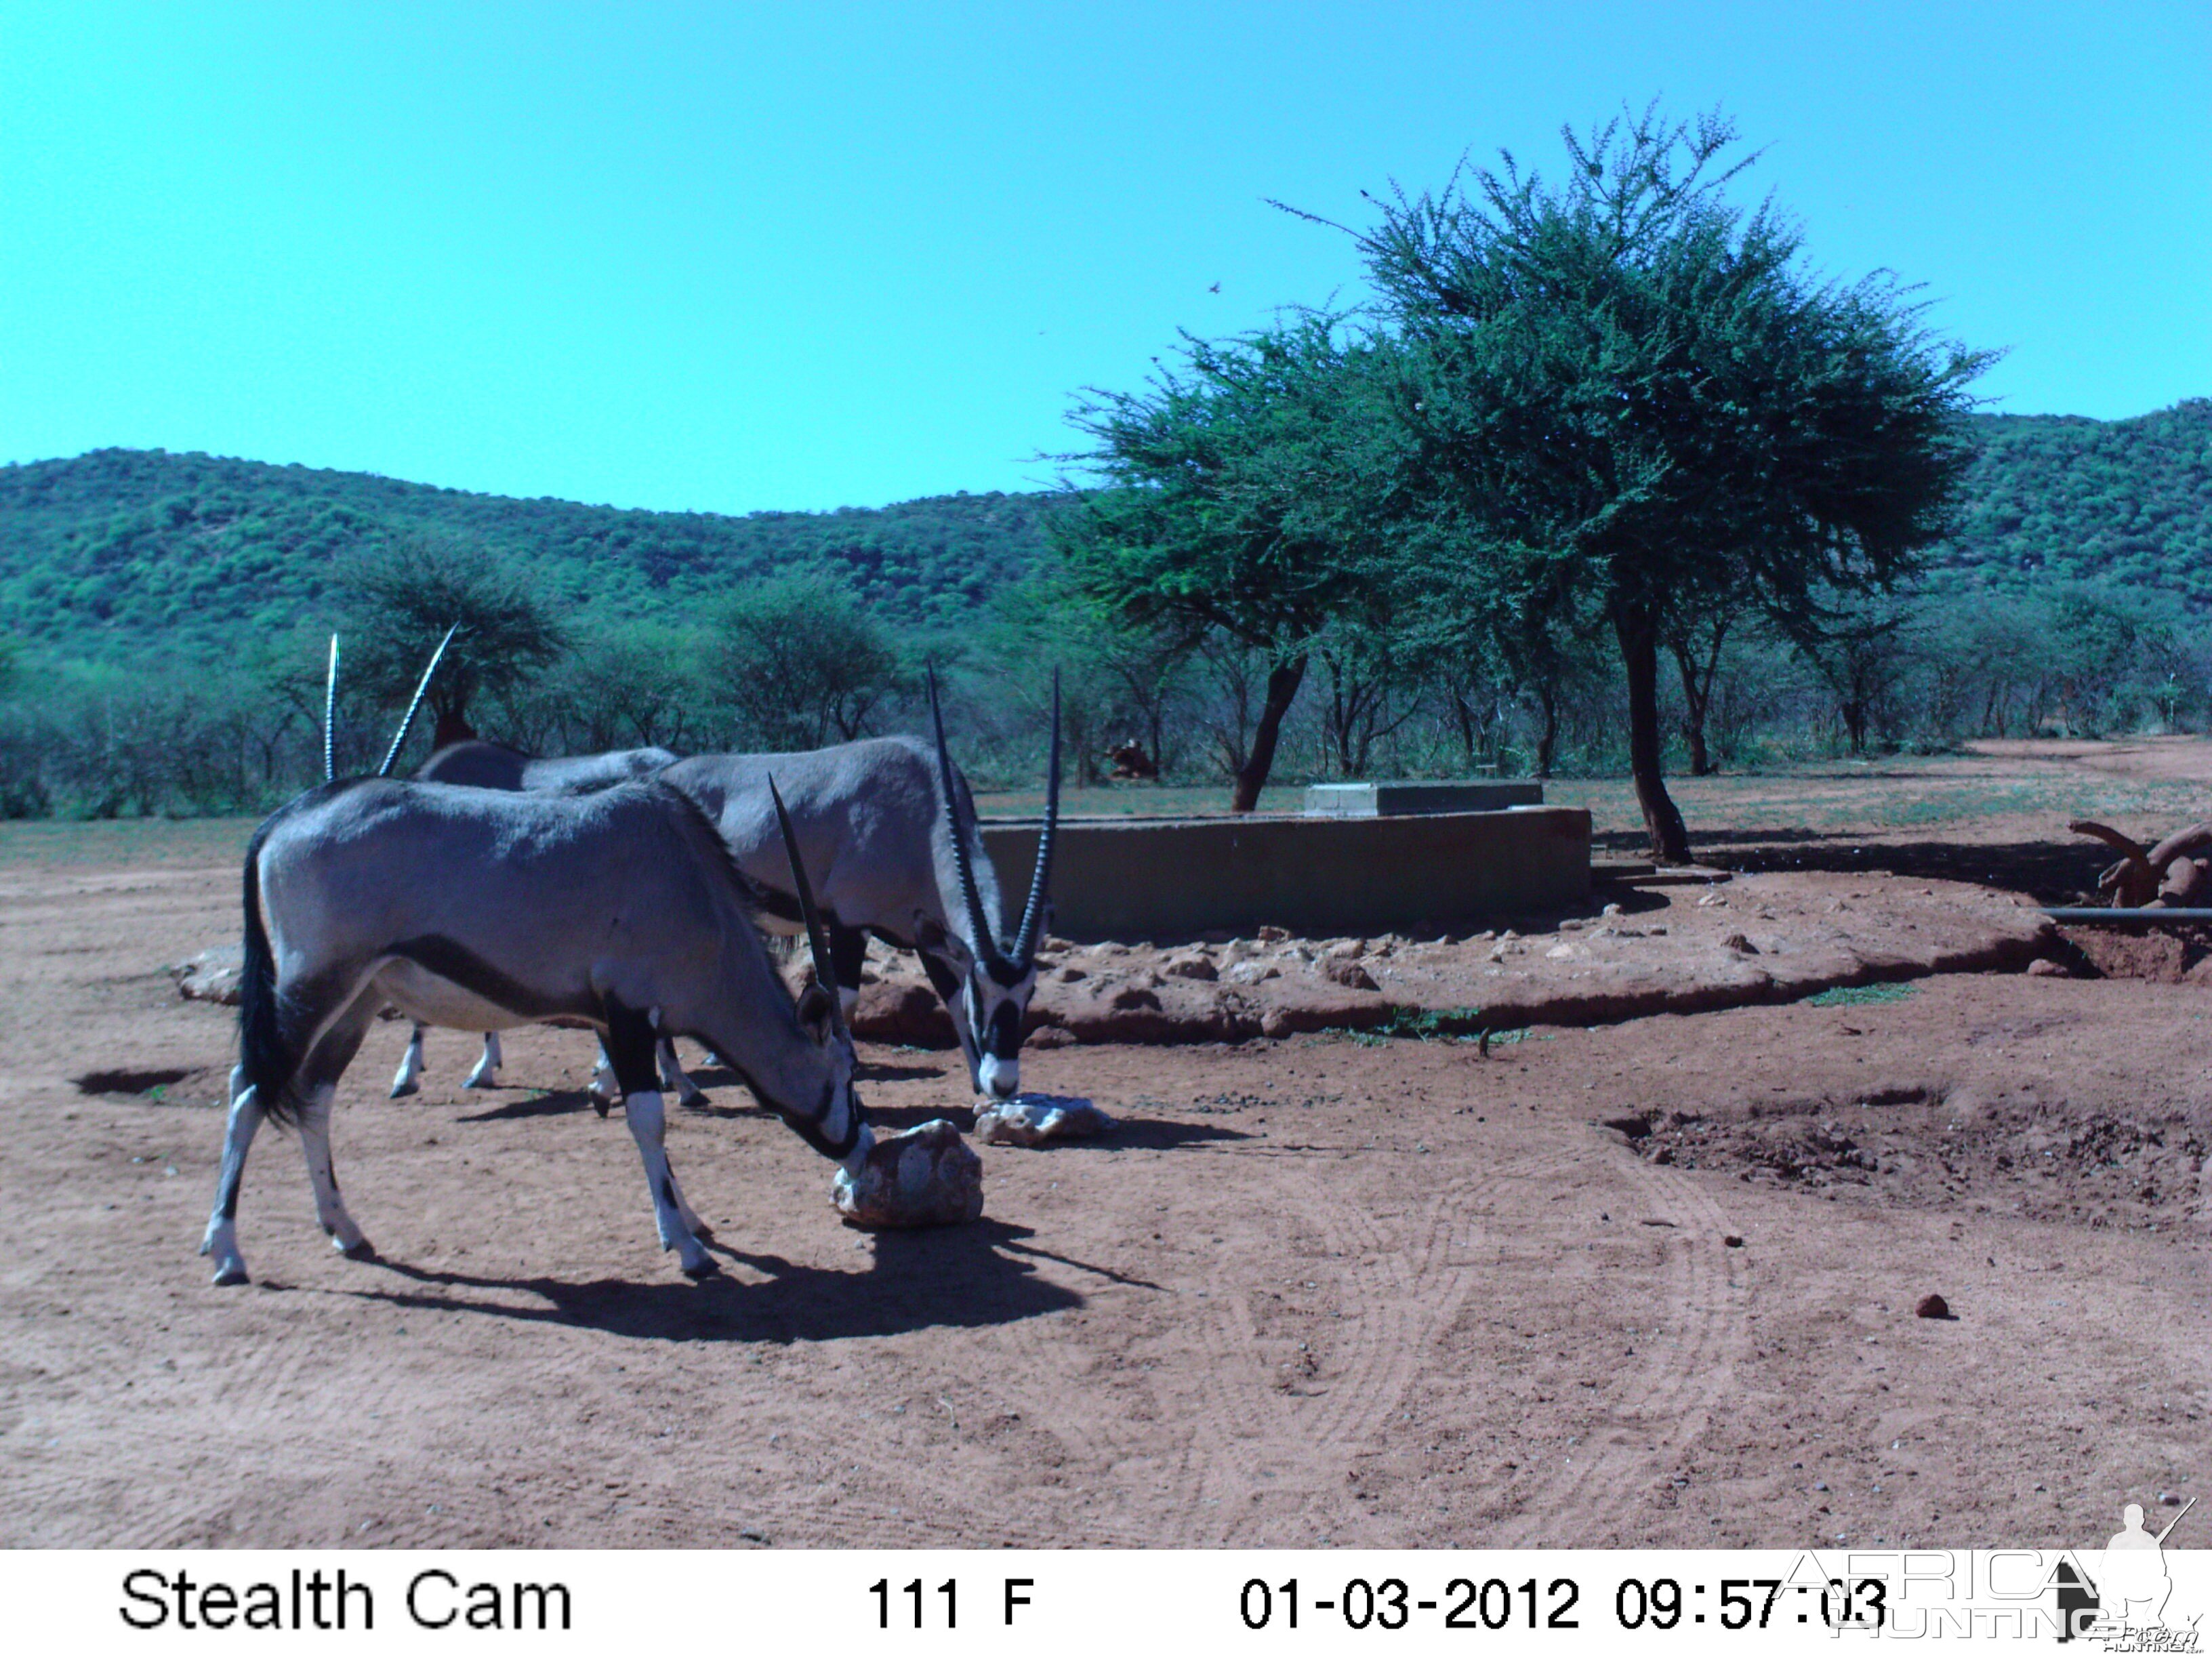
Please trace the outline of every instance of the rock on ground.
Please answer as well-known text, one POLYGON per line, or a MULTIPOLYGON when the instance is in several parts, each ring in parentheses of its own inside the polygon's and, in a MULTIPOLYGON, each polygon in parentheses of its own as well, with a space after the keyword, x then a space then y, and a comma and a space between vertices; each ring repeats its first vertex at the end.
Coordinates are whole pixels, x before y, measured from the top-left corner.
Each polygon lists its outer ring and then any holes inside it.
POLYGON ((902 1229, 957 1224, 978 1219, 983 1210, 980 1159, 950 1121, 937 1118, 908 1131, 880 1137, 868 1152, 857 1178, 841 1167, 833 1181, 833 1204, 849 1222, 868 1229, 902 1229))
POLYGON ((239 1003, 243 952, 240 945, 209 947, 185 962, 173 964, 167 971, 175 978, 179 996, 189 1000, 202 1000, 234 1006, 239 1003))
MULTIPOLYGON (((2018 970, 2063 948, 2047 919, 2022 899, 1965 884, 1790 872, 1680 886, 1601 890, 1582 915, 1517 918, 1510 929, 1414 937, 1303 941, 1263 927, 1256 939, 1074 945, 1062 940, 1043 953, 1027 1025, 1033 1044, 1234 1042, 1333 1029, 1370 1030, 1419 1021, 1428 1029, 1474 1030, 1603 1023, 1650 1015, 1790 1001, 1827 988, 1956 972, 2018 970)), ((873 954, 853 1025, 862 1038, 924 1047, 951 1045, 952 1024, 910 957, 873 954)))
POLYGON ((1033 1146, 1057 1140, 1091 1139, 1110 1131, 1115 1121, 1087 1099, 1058 1096, 1024 1095, 1007 1101, 978 1103, 975 1126, 976 1137, 986 1143, 1033 1146))

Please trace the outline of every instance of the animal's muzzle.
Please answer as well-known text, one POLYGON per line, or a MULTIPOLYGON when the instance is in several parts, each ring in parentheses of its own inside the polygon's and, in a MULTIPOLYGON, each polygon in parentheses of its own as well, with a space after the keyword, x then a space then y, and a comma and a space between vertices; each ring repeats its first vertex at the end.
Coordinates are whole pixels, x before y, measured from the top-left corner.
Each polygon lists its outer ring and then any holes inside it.
POLYGON ((1021 1045, 1021 1011, 1011 1001, 1002 1001, 991 1015, 981 1047, 985 1053, 1009 1064, 1017 1060, 1021 1045))

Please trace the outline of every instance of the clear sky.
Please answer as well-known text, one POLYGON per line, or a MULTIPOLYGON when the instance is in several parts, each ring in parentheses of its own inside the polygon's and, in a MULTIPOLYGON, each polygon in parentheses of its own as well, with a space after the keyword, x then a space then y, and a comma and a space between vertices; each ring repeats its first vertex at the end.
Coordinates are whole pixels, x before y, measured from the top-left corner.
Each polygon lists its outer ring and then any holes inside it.
POLYGON ((1845 277, 1883 265, 1925 285, 1943 331, 2010 353, 1979 386, 1999 410, 2126 416, 2212 392, 2212 3, 1959 3, 1292 4, 761 5, 22 4, 0 0, 0 461, 144 446, 357 470, 479 490, 661 508, 815 508, 1045 483, 1076 388, 1136 385, 1182 327, 1214 336, 1252 327, 1279 305, 1358 297, 1359 270, 1346 239, 1264 206, 1267 197, 1361 223, 1360 189, 1439 187, 1463 151, 1553 163, 1559 130, 1660 95, 1676 115, 1721 102, 1765 155, 1751 179, 1802 219, 1817 264, 1845 277))

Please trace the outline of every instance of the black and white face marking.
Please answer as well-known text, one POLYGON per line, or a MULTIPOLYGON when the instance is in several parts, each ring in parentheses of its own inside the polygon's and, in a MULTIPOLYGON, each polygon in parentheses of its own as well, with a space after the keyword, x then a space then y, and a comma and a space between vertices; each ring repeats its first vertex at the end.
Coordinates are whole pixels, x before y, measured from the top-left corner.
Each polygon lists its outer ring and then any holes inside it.
POLYGON ((914 946, 932 983, 953 1018, 956 1034, 970 1069, 971 1084, 979 1093, 1003 1099, 1019 1093, 1019 1055, 1026 1011, 1036 985, 1036 968, 1012 963, 1000 955, 984 963, 975 961, 963 941, 927 916, 917 915, 914 946))
POLYGON ((1019 1057, 1025 1012, 1036 985, 1036 969, 1000 960, 973 966, 967 976, 965 1001, 975 1056, 975 1082, 980 1091, 998 1098, 1010 1098, 1019 1092, 1019 1057))
POLYGON ((873 1143, 856 1090, 857 1056, 848 1035, 837 1029, 830 1017, 830 997, 818 984, 809 988, 798 1002, 799 1019, 814 1040, 823 1046, 831 1062, 831 1074, 824 1096, 811 1123, 795 1123, 800 1133, 828 1157, 848 1160, 873 1143))

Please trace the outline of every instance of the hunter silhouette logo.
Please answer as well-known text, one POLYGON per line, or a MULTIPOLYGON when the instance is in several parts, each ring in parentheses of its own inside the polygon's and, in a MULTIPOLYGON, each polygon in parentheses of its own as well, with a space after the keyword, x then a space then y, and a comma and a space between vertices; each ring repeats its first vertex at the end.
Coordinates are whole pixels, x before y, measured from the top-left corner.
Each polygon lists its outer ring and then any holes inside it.
POLYGON ((2101 1644, 2111 1652, 2193 1652, 2198 1650, 2200 1632, 2194 1620, 2179 1627, 2165 1625, 2161 1619, 2172 1587, 2163 1554, 2163 1543, 2197 1501, 2193 1496, 2159 1534, 2148 1533, 2141 1505, 2129 1503, 2122 1510, 2123 1529, 2108 1540, 2094 1579, 2086 1579, 2063 1564, 2058 1572, 2058 1604, 2065 1626, 2060 1641, 2080 1638, 2101 1644))

